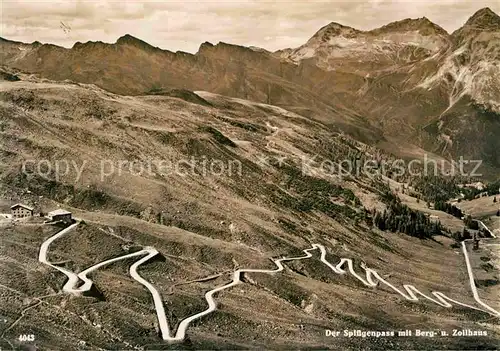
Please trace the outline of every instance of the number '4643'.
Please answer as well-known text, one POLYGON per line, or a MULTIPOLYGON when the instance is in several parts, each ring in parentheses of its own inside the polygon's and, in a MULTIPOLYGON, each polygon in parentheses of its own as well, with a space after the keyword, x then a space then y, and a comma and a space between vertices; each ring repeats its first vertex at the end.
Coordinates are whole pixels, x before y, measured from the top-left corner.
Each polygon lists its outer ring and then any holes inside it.
POLYGON ((31 342, 35 340, 35 336, 32 334, 21 334, 19 337, 19 341, 24 342, 31 342))

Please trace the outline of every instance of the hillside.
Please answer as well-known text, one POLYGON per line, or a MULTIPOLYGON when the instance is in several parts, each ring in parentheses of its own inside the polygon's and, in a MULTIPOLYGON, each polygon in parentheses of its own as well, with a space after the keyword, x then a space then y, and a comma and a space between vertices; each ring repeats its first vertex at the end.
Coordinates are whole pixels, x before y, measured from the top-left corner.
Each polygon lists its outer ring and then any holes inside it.
POLYGON ((354 133, 360 138, 374 142, 381 139, 381 134, 370 128, 363 117, 354 111, 345 108, 334 91, 325 95, 317 85, 319 79, 327 84, 340 78, 347 82, 352 80, 356 81, 356 76, 331 74, 324 76, 324 72, 314 66, 304 67, 298 71, 295 65, 282 62, 267 52, 223 43, 215 45, 203 43, 196 55, 180 52, 175 53, 157 48, 129 35, 125 35, 112 44, 97 42, 77 43, 70 49, 63 48, 48 44, 22 44, 0 39, 1 64, 34 73, 53 80, 69 80, 96 85, 111 92, 128 95, 140 95, 156 89, 174 89, 203 90, 228 96, 237 97, 284 107, 292 111, 298 111, 311 117, 333 125, 338 129, 354 133))
POLYGON ((256 48, 220 43, 203 43, 196 54, 161 50, 127 34, 112 44, 97 42, 77 43, 70 49, 40 43, 24 44, 4 39, 0 40, 0 57, 3 65, 40 75, 53 80, 69 80, 96 85, 111 92, 130 95, 140 95, 149 91, 178 89, 201 90, 278 106, 330 125, 337 131, 342 131, 361 141, 378 145, 389 151, 403 147, 401 155, 416 147, 450 158, 482 159, 488 169, 488 176, 499 170, 500 97, 499 82, 500 40, 499 16, 486 7, 474 14, 460 29, 450 34, 426 18, 400 20, 370 31, 362 31, 333 22, 322 28, 300 47, 284 49, 274 53, 256 48))
MULTIPOLYGON (((323 244, 332 263, 343 257, 352 258, 356 272, 368 265, 397 287, 410 284, 429 296, 435 290, 463 303, 475 306, 463 257, 450 238, 438 236, 425 239, 378 230, 369 224, 370 209, 386 207, 380 197, 386 188, 380 177, 356 176, 340 173, 338 161, 383 155, 379 150, 334 131, 327 125, 276 106, 200 91, 155 91, 153 95, 121 96, 88 84, 52 81, 18 73, 19 81, 0 81, 1 158, 0 181, 2 198, 33 204, 45 212, 59 206, 72 210, 84 223, 51 246, 48 259, 76 272, 100 261, 153 245, 162 255, 141 268, 142 275, 162 293, 170 324, 176 327, 182 319, 207 307, 202 294, 231 280, 229 273, 238 268, 272 268, 271 258, 299 256, 314 243, 323 244), (320 162, 327 160, 332 163, 329 172, 320 162)), ((187 339, 181 345, 161 342, 150 294, 128 276, 129 260, 117 262, 91 275, 97 289, 89 296, 74 296, 59 292, 65 276, 36 261, 39 246, 58 229, 48 225, 27 224, 3 225, 0 279, 9 283, 9 289, 1 289, 0 312, 12 327, 1 336, 14 341, 18 334, 36 334, 38 343, 47 349, 81 347, 113 349, 220 348, 363 348, 366 338, 333 339, 325 335, 325 329, 402 330, 424 323, 430 330, 477 329, 488 331, 488 337, 403 337, 370 339, 372 349, 407 349, 495 347, 497 320, 487 313, 458 305, 447 308, 421 297, 416 301, 407 301, 385 285, 367 287, 352 275, 335 273, 318 260, 317 252, 312 260, 287 263, 282 274, 246 273, 244 284, 218 294, 219 309, 189 327, 187 339), (24 316, 15 324, 20 309, 24 316)))

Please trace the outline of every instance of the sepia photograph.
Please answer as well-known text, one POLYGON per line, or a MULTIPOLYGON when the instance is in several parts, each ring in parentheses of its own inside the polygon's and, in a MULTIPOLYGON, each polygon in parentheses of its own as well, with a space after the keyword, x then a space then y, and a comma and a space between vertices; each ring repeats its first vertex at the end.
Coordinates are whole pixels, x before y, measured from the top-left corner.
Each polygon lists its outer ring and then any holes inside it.
POLYGON ((91 350, 498 350, 500 346, 500 2, 496 0, 79 0, 0 0, 0 350, 61 351, 91 350))

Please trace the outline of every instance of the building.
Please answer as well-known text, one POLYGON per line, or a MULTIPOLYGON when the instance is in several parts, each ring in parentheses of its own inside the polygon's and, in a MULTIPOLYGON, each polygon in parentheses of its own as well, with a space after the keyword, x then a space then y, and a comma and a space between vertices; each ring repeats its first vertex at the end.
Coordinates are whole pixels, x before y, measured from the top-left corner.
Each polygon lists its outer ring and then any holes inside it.
POLYGON ((21 218, 33 216, 33 214, 34 208, 20 203, 14 204, 16 205, 11 206, 11 213, 13 218, 21 218))
POLYGON ((480 191, 483 191, 481 190, 485 189, 485 185, 481 182, 474 182, 476 183, 471 183, 465 184, 465 187, 474 188, 475 188, 480 191))
POLYGON ((47 217, 52 221, 61 221, 67 223, 71 223, 72 221, 72 213, 63 209, 58 209, 48 213, 47 217))

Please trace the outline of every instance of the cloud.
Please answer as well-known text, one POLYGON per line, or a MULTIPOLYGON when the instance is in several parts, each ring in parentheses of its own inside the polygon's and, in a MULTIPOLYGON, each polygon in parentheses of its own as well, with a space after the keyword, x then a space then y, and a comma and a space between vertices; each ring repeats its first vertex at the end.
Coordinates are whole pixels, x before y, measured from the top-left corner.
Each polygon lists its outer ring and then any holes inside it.
POLYGON ((321 27, 333 21, 364 30, 375 28, 396 20, 407 18, 427 17, 450 32, 458 28, 478 9, 488 6, 494 11, 500 12, 499 2, 480 0, 450 0, 432 1, 428 0, 408 1, 371 0, 367 1, 301 1, 279 0, 273 2, 258 0, 237 1, 231 0, 203 1, 119 1, 33 1, 29 0, 15 1, 3 0, 1 11, 2 26, 0 36, 10 39, 27 42, 40 41, 70 47, 77 41, 99 40, 112 43, 119 37, 128 33, 164 49, 195 52, 203 41, 217 42, 222 41, 242 45, 255 45, 271 50, 299 46, 304 43, 321 27), (72 28, 66 33, 60 26, 60 21, 72 28))

